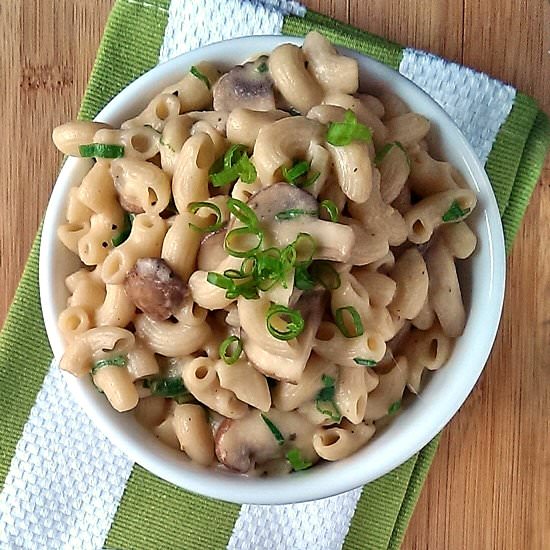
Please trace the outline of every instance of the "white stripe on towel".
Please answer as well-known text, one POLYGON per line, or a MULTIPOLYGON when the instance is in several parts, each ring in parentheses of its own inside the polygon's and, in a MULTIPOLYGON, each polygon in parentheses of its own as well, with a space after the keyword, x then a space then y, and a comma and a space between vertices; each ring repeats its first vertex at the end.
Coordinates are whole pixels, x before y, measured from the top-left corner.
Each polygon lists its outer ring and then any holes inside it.
POLYGON ((441 105, 462 131, 483 163, 485 163, 501 126, 506 119, 513 105, 516 93, 515 89, 484 74, 448 61, 428 53, 405 48, 403 58, 399 68, 400 73, 407 77, 420 87, 441 105))
POLYGON ((201 0, 201 2, 191 2, 183 0, 172 0, 169 10, 169 18, 165 32, 164 41, 160 52, 159 61, 163 62, 176 56, 204 45, 231 38, 253 35, 267 35, 280 34, 282 30, 284 15, 288 13, 299 13, 305 9, 300 10, 296 2, 289 2, 278 0, 201 0))
POLYGON ((53 364, 45 378, 15 451, 0 499, 0 548, 34 550, 38 549, 93 550, 101 548, 109 530, 133 465, 92 423, 87 416, 73 400, 57 365, 53 364))
POLYGON ((339 550, 343 544, 361 492, 361 488, 349 492, 322 500, 290 505, 271 506, 243 505, 228 544, 228 550, 339 550))

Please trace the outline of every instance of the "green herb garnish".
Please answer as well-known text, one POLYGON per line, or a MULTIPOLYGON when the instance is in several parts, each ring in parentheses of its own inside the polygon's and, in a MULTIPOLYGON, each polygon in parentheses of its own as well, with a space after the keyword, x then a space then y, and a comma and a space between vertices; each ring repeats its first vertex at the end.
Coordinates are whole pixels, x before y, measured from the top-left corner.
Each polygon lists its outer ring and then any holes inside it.
POLYGON ((389 408, 388 409, 388 414, 391 415, 395 414, 401 407, 401 400, 398 400, 391 404, 389 408))
POLYGON ((311 167, 311 163, 306 161, 295 161, 291 167, 281 166, 281 172, 285 181, 301 188, 305 188, 310 186, 319 178, 320 174, 319 172, 313 172, 308 178, 307 175, 311 167))
POLYGON ((275 219, 278 221, 282 221, 294 219, 298 217, 305 216, 303 215, 314 217, 318 215, 318 211, 314 210, 307 211, 303 209, 288 209, 280 212, 275 215, 275 219))
POLYGON ((364 332, 364 328, 359 314, 353 306, 345 306, 337 309, 334 316, 335 322, 343 335, 347 338, 351 338, 361 336, 364 332), (352 333, 347 326, 344 317, 346 313, 350 315, 354 326, 354 330, 352 333))
POLYGON ((316 282, 314 278, 310 274, 307 266, 297 266, 295 270, 294 281, 294 286, 300 290, 307 291, 312 290, 316 286, 316 282))
POLYGON ((325 210, 329 217, 331 222, 338 222, 339 216, 339 211, 337 205, 333 201, 329 199, 324 199, 320 204, 320 211, 325 210))
POLYGON ((266 62, 262 62, 256 67, 256 71, 260 73, 264 73, 268 71, 268 66, 266 62))
POLYGON ((210 169, 209 174, 209 181, 215 187, 219 187, 227 185, 236 181, 240 178, 243 183, 253 183, 257 177, 257 172, 247 153, 247 146, 240 144, 234 144, 228 150, 223 157, 217 159, 210 169))
POLYGON ((211 89, 211 85, 209 80, 206 75, 205 75, 195 66, 191 66, 190 71, 191 74, 203 82, 209 90, 211 89))
POLYGON ((335 380, 333 377, 323 374, 322 377, 323 388, 318 393, 315 400, 317 410, 328 417, 335 422, 340 422, 342 416, 334 400, 335 394, 335 380))
POLYGON ((192 394, 187 390, 181 377, 169 377, 165 378, 159 377, 148 378, 143 380, 143 387, 150 389, 151 395, 160 397, 173 398, 176 402, 180 404, 189 402, 193 400, 192 394))
POLYGON ((220 344, 219 349, 220 358, 227 364, 230 365, 234 364, 239 358, 241 354, 243 349, 241 340, 239 337, 232 335, 227 338, 220 344), (231 352, 228 355, 228 350, 231 352))
POLYGON ((272 433, 278 444, 279 445, 283 445, 285 440, 282 434, 275 424, 264 414, 262 412, 261 416, 264 421, 272 433))
POLYGON ((370 142, 372 139, 372 132, 368 127, 358 122, 355 113, 351 110, 347 110, 344 116, 343 122, 331 122, 328 129, 326 139, 329 144, 336 146, 343 146, 348 145, 354 141, 361 141, 370 142))
POLYGON ((119 158, 124 156, 124 146, 120 145, 97 143, 92 143, 90 144, 80 145, 79 150, 80 156, 86 158, 90 157, 99 158, 119 158))
POLYGON ((125 212, 124 217, 124 224, 121 232, 112 238, 112 244, 116 247, 120 245, 127 240, 131 232, 133 221, 136 215, 132 213, 125 212))
POLYGON ((269 333, 275 338, 280 340, 287 341, 296 338, 303 331, 305 324, 300 312, 279 304, 272 304, 269 308, 266 317, 266 325, 269 333), (278 321, 278 324, 285 324, 285 328, 280 329, 273 324, 278 321), (289 320, 284 320, 285 316, 289 320))
POLYGON ((91 370, 91 374, 95 375, 97 371, 103 368, 108 366, 125 367, 127 363, 127 356, 119 355, 108 358, 101 359, 95 362, 91 370))
POLYGON ((353 360, 356 364, 362 366, 373 367, 377 365, 377 362, 373 360, 357 357, 353 358, 353 360))
POLYGON ((460 219, 467 215, 471 210, 470 208, 462 209, 456 200, 452 202, 452 203, 449 209, 443 214, 442 219, 444 223, 455 221, 460 219))
POLYGON ((286 452, 286 458, 291 465, 294 471, 298 471, 307 469, 311 467, 312 463, 304 460, 301 455, 300 449, 294 448, 286 452))
POLYGON ((251 256, 260 248, 263 240, 263 232, 255 227, 242 227, 229 231, 226 236, 224 242, 224 247, 226 252, 233 257, 244 258, 251 256), (242 247, 237 248, 236 242, 246 236, 253 237, 252 242, 247 249, 242 247))
POLYGON ((227 206, 230 212, 246 226, 248 227, 257 228, 259 224, 258 218, 253 210, 246 204, 238 199, 232 198, 227 198, 227 206))
POLYGON ((202 201, 198 201, 189 203, 188 207, 188 211, 194 214, 201 208, 206 208, 212 210, 214 215, 216 216, 216 221, 212 224, 203 228, 192 223, 189 223, 189 227, 190 227, 196 231, 203 232, 213 232, 219 230, 224 224, 220 208, 214 203, 202 201))

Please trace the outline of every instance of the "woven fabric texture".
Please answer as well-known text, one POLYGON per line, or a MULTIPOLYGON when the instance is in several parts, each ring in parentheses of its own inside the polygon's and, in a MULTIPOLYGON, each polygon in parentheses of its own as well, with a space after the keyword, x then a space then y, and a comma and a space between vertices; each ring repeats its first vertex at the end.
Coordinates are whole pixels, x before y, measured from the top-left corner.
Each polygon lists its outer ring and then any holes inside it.
MULTIPOLYGON (((38 294, 38 234, 0 338, 0 487, 0 548, 100 548, 104 540, 108 548, 126 549, 197 548, 328 548, 398 548, 437 447, 437 439, 395 471, 361 489, 321 501, 285 507, 238 506, 200 497, 179 489, 132 464, 97 431, 70 398, 58 399, 67 392, 58 370, 49 370, 51 356, 42 322, 38 294)), ((299 3, 285 0, 230 0, 226 2, 179 0, 118 0, 111 13, 79 115, 91 119, 117 92, 153 65, 198 45, 244 34, 302 34, 318 28, 333 42, 363 52, 399 70, 429 92, 458 123, 485 163, 501 209, 508 249, 519 226, 550 143, 550 124, 531 99, 487 77, 422 52, 411 50, 304 9, 299 3)))

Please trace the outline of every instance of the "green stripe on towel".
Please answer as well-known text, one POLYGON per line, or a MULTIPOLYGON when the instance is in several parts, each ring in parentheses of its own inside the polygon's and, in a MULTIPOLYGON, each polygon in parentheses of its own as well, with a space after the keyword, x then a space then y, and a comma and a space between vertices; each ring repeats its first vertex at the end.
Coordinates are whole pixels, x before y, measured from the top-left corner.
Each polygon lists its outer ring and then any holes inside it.
POLYGON ((310 31, 315 30, 319 31, 333 43, 342 46, 352 49, 369 56, 398 70, 403 54, 403 47, 391 41, 329 18, 316 12, 308 11, 303 18, 295 16, 285 16, 282 31, 285 35, 304 36, 310 31))
POLYGON ((216 550, 225 549, 241 506, 199 496, 181 489, 156 477, 139 466, 135 466, 130 477, 106 542, 106 547, 115 549, 156 550, 189 550, 193 549, 216 550))
POLYGON ((515 182, 511 192, 508 204, 502 216, 505 236, 506 251, 510 251, 535 186, 539 179, 550 144, 550 120, 546 114, 539 110, 526 143, 520 163, 515 182))
POLYGON ((485 167, 493 188, 499 207, 501 215, 506 209, 515 182, 518 169, 528 135, 533 125, 538 109, 534 100, 525 95, 517 92, 513 107, 507 119, 500 129, 489 156, 485 167))
POLYGON ((40 235, 40 230, 34 241, 20 282, 0 336, 0 489, 3 487, 16 446, 49 367, 52 357, 43 322, 38 289, 38 266, 40 235))

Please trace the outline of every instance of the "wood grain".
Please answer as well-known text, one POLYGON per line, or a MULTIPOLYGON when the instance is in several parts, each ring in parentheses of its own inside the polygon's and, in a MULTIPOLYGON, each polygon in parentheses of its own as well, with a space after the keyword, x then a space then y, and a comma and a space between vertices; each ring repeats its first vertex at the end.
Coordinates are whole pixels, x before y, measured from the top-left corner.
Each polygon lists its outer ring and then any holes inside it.
MULTIPOLYGON (((508 263, 508 280, 504 315, 494 351, 481 379, 465 405, 444 432, 441 444, 403 545, 407 549, 493 549, 534 550, 550 548, 550 358, 550 261, 546 253, 550 223, 550 162, 547 163, 508 263)), ((5 129, 0 136, 4 160, 0 167, 2 215, 0 219, 0 279, 4 284, 0 299, 0 324, 4 318, 44 209, 61 160, 49 141, 52 127, 76 115, 112 0, 14 0, 0 4, 0 102, 5 129)), ((426 49, 503 79, 536 98, 546 111, 550 111, 550 2, 520 2, 516 0, 450 0, 443 2, 416 0, 306 0, 306 6, 409 46, 426 49)))

